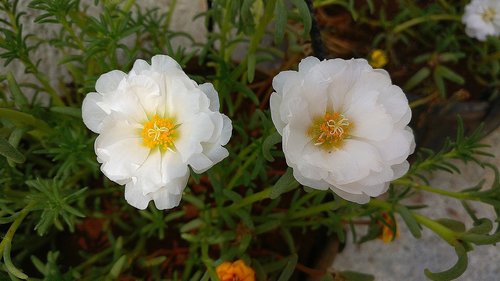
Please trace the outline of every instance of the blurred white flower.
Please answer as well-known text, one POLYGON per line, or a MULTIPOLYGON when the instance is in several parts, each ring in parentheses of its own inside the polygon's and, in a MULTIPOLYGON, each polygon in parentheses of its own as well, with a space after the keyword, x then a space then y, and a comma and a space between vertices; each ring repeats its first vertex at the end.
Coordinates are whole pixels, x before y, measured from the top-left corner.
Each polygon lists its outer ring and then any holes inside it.
POLYGON ((462 18, 462 22, 466 25, 466 33, 468 36, 476 38, 481 41, 485 41, 488 36, 500 36, 500 0, 472 0, 465 8, 465 12, 462 18))
POLYGON ((293 170, 294 177, 303 185, 322 190, 330 189, 337 194, 347 200, 359 203, 367 203, 371 196, 377 196, 388 190, 389 182, 402 176, 407 172, 409 165, 406 159, 414 150, 414 137, 412 131, 407 125, 411 118, 411 111, 406 97, 400 88, 393 85, 387 72, 380 69, 374 70, 365 59, 344 60, 340 59, 320 61, 314 57, 309 57, 302 60, 298 71, 283 71, 272 80, 275 91, 271 96, 270 104, 273 121, 278 131, 282 136, 283 149, 287 163, 293 170))
POLYGON ((82 107, 83 121, 89 129, 99 134, 94 145, 98 162, 102 163, 101 170, 110 180, 125 186, 125 198, 129 204, 139 209, 145 209, 152 199, 158 209, 169 209, 178 205, 189 177, 189 164, 196 173, 202 173, 229 155, 224 147, 231 137, 232 127, 230 119, 219 112, 219 103, 218 94, 210 83, 199 85, 186 75, 175 60, 166 55, 157 55, 152 58, 150 66, 145 60, 137 60, 129 74, 115 70, 102 75, 96 82, 96 92, 88 93, 84 100, 82 107))

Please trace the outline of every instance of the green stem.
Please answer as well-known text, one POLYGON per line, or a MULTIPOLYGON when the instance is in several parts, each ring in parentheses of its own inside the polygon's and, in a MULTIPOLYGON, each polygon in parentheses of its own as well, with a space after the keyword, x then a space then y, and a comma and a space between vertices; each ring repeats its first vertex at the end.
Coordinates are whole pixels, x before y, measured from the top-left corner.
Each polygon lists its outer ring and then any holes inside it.
POLYGON ((172 16, 176 6, 177 0, 172 0, 170 3, 169 7, 169 11, 167 13, 165 20, 165 31, 168 31, 171 21, 172 16))
POLYGON ((429 229, 436 233, 438 235, 444 240, 452 246, 454 247, 459 243, 457 239, 456 238, 456 233, 439 223, 422 215, 412 212, 412 214, 417 221, 419 223, 425 226, 429 229))
POLYGON ((439 15, 421 16, 423 17, 414 18, 396 26, 393 30, 394 33, 399 33, 411 27, 425 22, 432 21, 459 21, 461 20, 460 16, 455 15, 443 14, 437 14, 439 15))
POLYGON ((466 200, 481 201, 480 197, 472 196, 471 195, 466 193, 456 192, 440 189, 427 185, 420 185, 414 184, 416 185, 412 185, 413 188, 430 192, 462 200, 466 200))
POLYGON ((31 202, 21 210, 16 218, 9 228, 6 234, 3 238, 1 243, 0 244, 0 253, 3 253, 6 244, 11 242, 14 236, 14 235, 21 223, 24 219, 29 213, 34 206, 36 204, 33 202, 31 202))
MULTIPOLYGON (((226 0, 225 6, 223 10, 224 10, 224 15, 220 29, 220 49, 219 51, 220 55, 223 59, 223 61, 227 63, 230 59, 230 57, 227 53, 226 49, 227 45, 227 35, 230 30, 231 26, 230 15, 229 17, 230 11, 231 0, 226 0)), ((215 89, 219 89, 220 83, 220 77, 222 77, 222 68, 220 64, 216 64, 216 77, 219 77, 214 82, 215 89)))
POLYGON ((74 40, 80 50, 85 51, 85 47, 82 40, 78 37, 74 31, 73 27, 72 29, 71 27, 65 16, 62 16, 60 19, 61 24, 65 30, 69 33, 70 37, 74 40))
POLYGON ((329 202, 321 204, 308 208, 304 210, 302 209, 297 212, 293 213, 290 217, 292 219, 296 219, 305 217, 326 211, 332 210, 340 203, 335 200, 329 202))

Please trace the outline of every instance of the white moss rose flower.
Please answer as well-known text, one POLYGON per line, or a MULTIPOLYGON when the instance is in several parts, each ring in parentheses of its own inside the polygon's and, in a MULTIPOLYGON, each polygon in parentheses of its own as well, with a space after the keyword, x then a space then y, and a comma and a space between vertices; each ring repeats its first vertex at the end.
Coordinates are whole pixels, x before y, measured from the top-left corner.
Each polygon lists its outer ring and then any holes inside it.
POLYGON ((407 172, 409 165, 406 159, 414 150, 414 137, 412 131, 407 125, 411 118, 411 111, 406 97, 400 88, 393 85, 387 72, 380 69, 373 69, 365 59, 342 60, 336 59, 320 61, 314 57, 309 57, 302 60, 297 71, 283 71, 273 79, 274 92, 271 96, 270 103, 272 119, 278 131, 282 136, 283 149, 287 163, 293 170, 293 174, 297 181, 303 185, 322 190, 330 189, 344 199, 359 203, 367 203, 371 196, 377 196, 387 191, 390 181, 400 177, 407 172))
POLYGON ((151 60, 151 66, 145 60, 137 60, 129 74, 115 70, 102 75, 96 82, 96 92, 87 94, 83 102, 82 109, 83 121, 89 129, 99 134, 94 145, 98 162, 102 163, 101 170, 110 180, 125 186, 125 198, 129 204, 139 209, 145 209, 152 199, 158 209, 169 209, 178 205, 189 177, 189 166, 197 173, 203 172, 229 155, 224 146, 231 138, 232 128, 230 119, 219 112, 219 103, 218 94, 210 83, 199 85, 188 77, 175 60, 165 55, 156 55, 151 60))
POLYGON ((466 25, 466 34, 471 37, 476 38, 481 41, 485 41, 488 36, 500 36, 500 0, 472 0, 465 8, 465 12, 462 18, 462 22, 466 25))

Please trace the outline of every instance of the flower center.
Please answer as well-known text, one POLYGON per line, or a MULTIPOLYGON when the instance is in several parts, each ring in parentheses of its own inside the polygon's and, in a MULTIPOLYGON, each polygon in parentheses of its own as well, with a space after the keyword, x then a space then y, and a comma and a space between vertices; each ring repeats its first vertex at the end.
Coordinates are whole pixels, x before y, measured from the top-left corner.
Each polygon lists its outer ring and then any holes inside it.
POLYGON ((315 146, 319 146, 326 150, 330 150, 334 148, 339 148, 343 144, 343 140, 349 137, 349 132, 353 125, 344 115, 337 112, 328 112, 322 117, 314 118, 312 123, 307 132, 308 136, 312 138, 315 146))
POLYGON ((157 146, 162 150, 172 150, 174 147, 174 142, 178 135, 176 131, 177 125, 176 126, 173 118, 162 118, 155 114, 149 121, 144 124, 141 135, 142 136, 144 145, 150 148, 153 148, 157 146))
POLYGON ((496 15, 496 13, 495 9, 489 7, 485 9, 481 16, 484 21, 488 23, 493 23, 494 19, 496 15))

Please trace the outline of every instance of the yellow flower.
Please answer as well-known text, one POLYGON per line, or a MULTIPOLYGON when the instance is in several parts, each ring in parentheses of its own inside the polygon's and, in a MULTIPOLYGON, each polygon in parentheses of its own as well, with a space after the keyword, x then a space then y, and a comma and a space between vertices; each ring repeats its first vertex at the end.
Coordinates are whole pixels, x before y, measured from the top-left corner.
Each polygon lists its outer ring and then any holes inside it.
POLYGON ((253 269, 248 266, 241 260, 238 260, 234 262, 225 262, 221 264, 216 268, 216 272, 218 276, 221 281, 255 281, 255 273, 253 269))
POLYGON ((383 240, 384 243, 388 243, 391 242, 399 237, 399 230, 395 221, 393 221, 391 217, 386 213, 383 213, 383 219, 385 223, 381 222, 378 223, 382 226, 382 232, 379 237, 379 239, 383 240))
POLYGON ((381 68, 388 64, 388 59, 386 54, 383 50, 379 49, 375 49, 369 54, 369 58, 368 60, 370 65, 375 68, 381 68))

